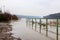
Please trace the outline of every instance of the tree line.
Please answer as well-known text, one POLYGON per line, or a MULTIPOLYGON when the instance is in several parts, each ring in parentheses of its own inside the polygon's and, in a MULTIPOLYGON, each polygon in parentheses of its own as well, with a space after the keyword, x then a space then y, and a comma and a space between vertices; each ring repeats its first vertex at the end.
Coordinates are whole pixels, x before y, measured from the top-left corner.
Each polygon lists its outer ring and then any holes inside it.
POLYGON ((3 13, 0 9, 0 22, 9 21, 14 20, 18 20, 18 17, 15 15, 10 14, 12 13, 5 12, 3 13))

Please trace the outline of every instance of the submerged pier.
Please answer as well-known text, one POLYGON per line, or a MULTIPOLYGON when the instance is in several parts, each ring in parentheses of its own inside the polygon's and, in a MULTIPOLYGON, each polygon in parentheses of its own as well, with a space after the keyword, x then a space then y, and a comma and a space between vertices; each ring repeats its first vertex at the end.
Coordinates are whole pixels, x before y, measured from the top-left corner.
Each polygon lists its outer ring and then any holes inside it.
POLYGON ((27 18, 26 21, 27 24, 32 26, 29 26, 34 30, 40 33, 41 34, 46 35, 46 37, 48 37, 54 40, 60 40, 60 30, 59 32, 60 28, 60 19, 51 19, 45 18, 47 19, 43 18, 45 19, 41 18, 27 18))

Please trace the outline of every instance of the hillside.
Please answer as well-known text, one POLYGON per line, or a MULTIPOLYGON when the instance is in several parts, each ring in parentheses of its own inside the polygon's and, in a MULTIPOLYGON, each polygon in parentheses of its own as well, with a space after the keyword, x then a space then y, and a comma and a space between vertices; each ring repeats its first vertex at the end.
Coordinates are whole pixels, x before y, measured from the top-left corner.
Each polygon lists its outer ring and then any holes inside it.
POLYGON ((52 14, 42 17, 45 18, 54 18, 52 19, 60 18, 60 13, 54 13, 56 14, 52 14))

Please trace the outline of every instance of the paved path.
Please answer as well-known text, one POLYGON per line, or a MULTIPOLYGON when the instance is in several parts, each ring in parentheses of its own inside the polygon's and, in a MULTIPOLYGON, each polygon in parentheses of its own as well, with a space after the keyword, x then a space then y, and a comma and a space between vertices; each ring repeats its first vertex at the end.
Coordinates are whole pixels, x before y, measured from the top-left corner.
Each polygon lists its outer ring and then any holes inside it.
POLYGON ((11 31, 14 33, 14 36, 19 37, 23 40, 53 40, 49 38, 37 32, 36 32, 28 27, 26 27, 26 24, 24 20, 21 20, 19 21, 11 23, 13 24, 13 29, 15 30, 11 31))

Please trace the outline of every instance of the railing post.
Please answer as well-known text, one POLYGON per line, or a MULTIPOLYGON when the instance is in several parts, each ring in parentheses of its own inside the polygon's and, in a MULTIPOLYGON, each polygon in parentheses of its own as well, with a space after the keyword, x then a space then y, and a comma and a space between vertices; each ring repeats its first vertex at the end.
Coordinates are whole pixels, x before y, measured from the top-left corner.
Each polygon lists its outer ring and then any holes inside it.
POLYGON ((27 18, 26 17, 26 26, 28 22, 27 18))
POLYGON ((58 40, 58 20, 57 18, 56 29, 56 40, 58 40))
POLYGON ((32 20, 32 30, 33 28, 33 18, 32 20))
POLYGON ((27 23, 29 26, 29 18, 27 18, 27 23))
POLYGON ((29 17, 28 19, 28 26, 29 24, 29 17))
POLYGON ((30 17, 29 19, 29 26, 30 24, 30 17))
POLYGON ((35 19, 35 32, 36 30, 36 17, 35 19))
POLYGON ((48 19, 46 17, 46 36, 48 36, 48 19))
POLYGON ((41 32, 41 18, 39 23, 40 29, 40 34, 41 32))

